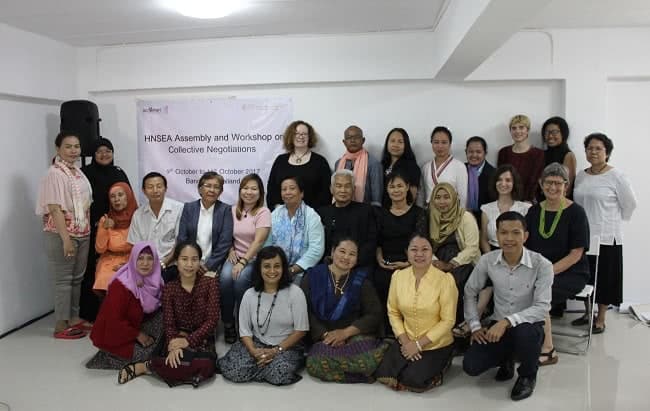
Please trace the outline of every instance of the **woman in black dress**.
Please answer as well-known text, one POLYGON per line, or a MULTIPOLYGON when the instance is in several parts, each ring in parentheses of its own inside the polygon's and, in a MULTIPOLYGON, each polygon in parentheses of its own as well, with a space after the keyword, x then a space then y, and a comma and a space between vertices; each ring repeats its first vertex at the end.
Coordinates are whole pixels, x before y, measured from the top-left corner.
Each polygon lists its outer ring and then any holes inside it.
POLYGON ((381 161, 384 173, 384 190, 382 202, 383 207, 390 207, 391 200, 386 189, 388 184, 387 179, 390 174, 399 171, 410 187, 411 194, 413 199, 417 198, 417 194, 420 182, 421 171, 418 165, 413 151, 411 147, 410 138, 405 129, 401 128, 394 128, 387 134, 385 142, 381 161))

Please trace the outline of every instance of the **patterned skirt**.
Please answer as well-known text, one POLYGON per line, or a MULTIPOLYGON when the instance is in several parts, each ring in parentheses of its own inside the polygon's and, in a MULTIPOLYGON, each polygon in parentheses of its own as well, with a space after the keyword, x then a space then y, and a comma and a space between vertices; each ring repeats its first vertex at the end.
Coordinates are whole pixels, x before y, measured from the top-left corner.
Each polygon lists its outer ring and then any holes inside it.
POLYGON ((100 350, 86 363, 86 368, 93 369, 110 369, 119 370, 125 365, 131 362, 143 362, 149 360, 163 342, 164 341, 162 317, 162 311, 159 310, 144 321, 141 327, 141 331, 154 339, 154 343, 147 347, 144 347, 136 342, 134 346, 133 356, 129 359, 121 358, 106 351, 100 350))
MULTIPOLYGON (((234 382, 266 382, 277 386, 293 384, 303 379, 297 372, 304 367, 304 351, 302 347, 297 345, 276 355, 272 362, 262 367, 258 366, 256 360, 248 351, 244 344, 240 340, 232 345, 227 354, 218 360, 218 366, 220 371, 224 378, 234 382)), ((252 338, 256 348, 272 348, 272 346, 264 344, 256 338, 252 338)))
POLYGON ((373 374, 381 362, 385 352, 388 348, 389 344, 370 336, 359 335, 350 338, 345 345, 338 347, 333 347, 320 342, 313 345, 308 354, 306 367, 309 374, 322 380, 343 383, 370 383, 374 382, 373 374))

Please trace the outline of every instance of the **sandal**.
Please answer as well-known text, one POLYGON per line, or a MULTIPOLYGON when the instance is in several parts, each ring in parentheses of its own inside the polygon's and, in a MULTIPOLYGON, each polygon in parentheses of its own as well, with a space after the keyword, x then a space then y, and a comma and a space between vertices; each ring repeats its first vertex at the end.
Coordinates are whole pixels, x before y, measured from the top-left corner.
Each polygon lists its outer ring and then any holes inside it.
POLYGON ((93 326, 93 324, 86 321, 82 321, 78 323, 70 326, 70 328, 75 328, 84 331, 91 331, 93 326))
POLYGON ((555 348, 553 348, 547 353, 540 353, 540 357, 546 357, 547 359, 543 361, 538 361, 538 366, 544 366, 557 364, 559 360, 559 356, 552 356, 555 352, 555 348))
POLYGON ((592 334, 601 334, 605 332, 606 325, 604 323, 602 327, 598 327, 594 322, 592 329, 592 334))
POLYGON ((53 337, 57 339, 71 340, 80 339, 86 336, 87 332, 81 329, 74 327, 68 327, 63 330, 53 333, 53 337))
POLYGON ((135 362, 131 362, 122 367, 122 368, 118 373, 118 384, 122 385, 134 379, 138 376, 135 370, 135 362))
POLYGON ((227 324, 229 325, 224 325, 224 339, 227 344, 233 344, 237 341, 238 335, 237 336, 237 331, 234 324, 227 324))
POLYGON ((583 326, 589 324, 589 317, 586 315, 584 315, 572 321, 571 324, 573 326, 583 326))

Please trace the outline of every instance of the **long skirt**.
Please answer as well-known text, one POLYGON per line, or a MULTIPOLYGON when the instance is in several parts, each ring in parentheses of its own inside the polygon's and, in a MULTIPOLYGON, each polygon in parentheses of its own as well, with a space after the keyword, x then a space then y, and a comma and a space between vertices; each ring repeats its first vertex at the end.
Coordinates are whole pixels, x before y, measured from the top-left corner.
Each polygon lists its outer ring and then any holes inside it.
MULTIPOLYGON (((276 355, 272 362, 262 367, 258 366, 256 360, 248 351, 244 344, 240 340, 232 345, 227 354, 218 360, 218 366, 223 377, 231 381, 240 383, 253 381, 258 382, 266 382, 277 386, 294 384, 303 378, 297 373, 304 365, 304 351, 302 347, 295 346, 276 355)), ((272 346, 264 344, 256 338, 252 338, 256 348, 271 348, 272 346)))
MULTIPOLYGON (((612 245, 600 245, 600 249, 598 261, 598 282, 596 290, 596 301, 598 304, 613 305, 620 305, 623 300, 623 246, 620 244, 612 245)), ((596 256, 588 255, 591 277, 588 284, 593 285, 596 265, 596 256)))
POLYGON ((415 361, 409 361, 402 356, 399 342, 395 341, 389 348, 384 357, 375 374, 377 380, 395 390, 401 391, 424 392, 443 384, 443 375, 451 365, 453 349, 453 344, 438 349, 425 351, 422 352, 422 359, 415 361))
POLYGON ((374 382, 373 374, 379 365, 389 345, 374 337, 358 335, 351 338, 345 345, 338 347, 333 347, 320 342, 313 345, 308 354, 306 364, 307 371, 312 376, 322 380, 343 383, 370 383, 374 382))
POLYGON ((149 360, 152 356, 159 348, 160 344, 164 341, 162 317, 162 311, 160 310, 154 314, 143 322, 141 328, 142 332, 154 338, 154 343, 147 347, 144 347, 136 342, 134 346, 133 356, 129 359, 122 358, 103 350, 99 350, 86 364, 86 368, 93 369, 112 369, 119 370, 125 365, 131 362, 143 362, 149 360))

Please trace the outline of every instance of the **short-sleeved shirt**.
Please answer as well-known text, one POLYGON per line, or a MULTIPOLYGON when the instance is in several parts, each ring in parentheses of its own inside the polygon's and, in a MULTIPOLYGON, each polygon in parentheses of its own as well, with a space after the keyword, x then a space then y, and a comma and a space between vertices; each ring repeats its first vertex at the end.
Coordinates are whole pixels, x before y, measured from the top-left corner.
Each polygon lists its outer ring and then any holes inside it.
POLYGON ((158 217, 156 217, 151 208, 148 202, 137 209, 133 216, 129 230, 128 237, 128 242, 132 244, 141 241, 152 241, 156 245, 158 254, 162 257, 171 252, 175 244, 178 233, 181 214, 184 204, 165 196, 158 217))
MULTIPOLYGON (((558 261, 567 256, 572 249, 584 248, 584 252, 580 260, 564 272, 573 273, 589 276, 589 267, 586 252, 589 248, 590 234, 588 220, 584 210, 578 203, 573 203, 564 210, 553 234, 549 239, 544 239, 539 232, 541 209, 539 204, 532 206, 527 213, 526 218, 529 233, 529 237, 526 243, 526 248, 541 254, 554 264, 558 261)), ((545 215, 545 232, 549 231, 557 212, 546 210, 545 215)))
POLYGON ((239 315, 240 336, 255 337, 265 344, 276 346, 296 331, 309 331, 309 325, 307 305, 304 293, 297 285, 293 284, 278 291, 276 300, 271 313, 268 325, 264 323, 269 313, 274 298, 274 294, 257 291, 253 288, 249 288, 245 293, 241 301, 239 315), (260 304, 258 311, 258 295, 260 304))
MULTIPOLYGON (((480 210, 485 213, 488 219, 487 230, 487 235, 489 244, 496 247, 499 247, 496 235, 496 221, 501 213, 499 209, 496 201, 481 205, 480 210)), ((529 203, 519 201, 515 201, 508 211, 515 211, 526 217, 528 210, 532 205, 529 203)))
POLYGON ((233 229, 233 242, 235 251, 238 257, 244 256, 255 238, 255 233, 258 228, 266 228, 271 227, 271 213, 269 209, 265 207, 259 208, 255 215, 248 213, 241 213, 241 219, 237 219, 236 214, 237 205, 232 205, 233 229))
POLYGON ((79 188, 81 200, 84 210, 85 224, 81 226, 75 224, 75 215, 72 184, 69 178, 64 171, 52 164, 41 182, 36 212, 37 215, 43 215, 43 221, 44 231, 48 232, 57 233, 56 225, 49 212, 48 205, 53 204, 59 205, 63 211, 66 227, 69 234, 74 237, 84 237, 90 235, 90 209, 92 192, 90 184, 85 175, 78 169, 76 170, 75 181, 79 188))

